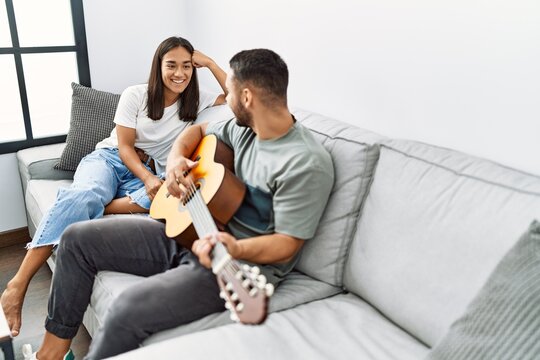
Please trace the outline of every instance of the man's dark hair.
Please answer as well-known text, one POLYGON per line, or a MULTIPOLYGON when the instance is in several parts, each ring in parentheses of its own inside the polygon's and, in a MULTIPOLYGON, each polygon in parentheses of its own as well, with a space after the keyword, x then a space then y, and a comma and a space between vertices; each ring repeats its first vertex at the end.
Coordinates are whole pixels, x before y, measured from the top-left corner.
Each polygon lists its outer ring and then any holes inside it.
MULTIPOLYGON (((195 50, 188 40, 180 37, 171 37, 164 40, 157 48, 153 58, 148 84, 148 117, 154 120, 158 120, 162 118, 164 111, 164 85, 162 79, 161 63, 166 53, 175 48, 182 47, 187 50, 192 55, 195 50)), ((179 106, 179 118, 184 121, 192 121, 196 119, 199 103, 199 87, 196 68, 194 67, 190 82, 184 91, 180 95, 178 102, 179 106)))
POLYGON ((273 105, 277 103, 287 105, 288 70, 287 66, 281 57, 273 51, 266 49, 254 49, 252 50, 245 50, 238 53, 232 57, 229 63, 235 78, 239 85, 246 84, 252 85, 262 92, 261 101, 267 105, 273 105))

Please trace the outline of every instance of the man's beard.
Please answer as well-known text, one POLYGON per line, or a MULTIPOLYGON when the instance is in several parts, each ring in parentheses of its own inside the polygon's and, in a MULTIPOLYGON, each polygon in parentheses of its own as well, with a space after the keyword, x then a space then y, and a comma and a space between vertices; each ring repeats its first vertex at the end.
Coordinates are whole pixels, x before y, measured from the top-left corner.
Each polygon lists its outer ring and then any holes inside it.
POLYGON ((238 126, 245 127, 251 127, 252 125, 252 114, 249 112, 242 106, 237 102, 234 107, 231 108, 236 118, 236 123, 238 126))

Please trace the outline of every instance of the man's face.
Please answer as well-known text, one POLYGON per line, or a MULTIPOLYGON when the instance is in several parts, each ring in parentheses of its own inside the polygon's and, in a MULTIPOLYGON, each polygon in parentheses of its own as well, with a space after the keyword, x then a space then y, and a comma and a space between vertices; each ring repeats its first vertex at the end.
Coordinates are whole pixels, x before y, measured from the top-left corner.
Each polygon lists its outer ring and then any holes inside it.
POLYGON ((241 100, 241 90, 238 86, 238 84, 233 75, 232 70, 230 70, 227 77, 226 81, 226 85, 228 92, 226 99, 229 106, 233 112, 236 118, 237 125, 244 127, 252 127, 252 115, 244 106, 241 100))

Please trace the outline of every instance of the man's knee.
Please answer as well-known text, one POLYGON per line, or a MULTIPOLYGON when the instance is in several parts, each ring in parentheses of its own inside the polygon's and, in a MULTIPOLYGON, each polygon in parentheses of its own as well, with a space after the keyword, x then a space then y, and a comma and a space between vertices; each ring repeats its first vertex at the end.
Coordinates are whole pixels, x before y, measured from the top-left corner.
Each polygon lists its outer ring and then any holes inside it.
POLYGON ((113 300, 113 304, 109 308, 104 324, 104 330, 106 331, 119 331, 117 330, 136 332, 133 334, 137 337, 144 337, 145 329, 148 322, 147 316, 151 316, 151 312, 156 310, 154 307, 151 311, 147 311, 153 307, 145 301, 145 294, 137 290, 135 286, 124 291, 116 298, 113 300))
POLYGON ((62 234, 61 239, 58 250, 58 254, 68 251, 73 251, 77 250, 81 248, 81 244, 85 244, 86 242, 85 238, 88 236, 90 229, 88 226, 89 221, 84 221, 68 225, 62 234))

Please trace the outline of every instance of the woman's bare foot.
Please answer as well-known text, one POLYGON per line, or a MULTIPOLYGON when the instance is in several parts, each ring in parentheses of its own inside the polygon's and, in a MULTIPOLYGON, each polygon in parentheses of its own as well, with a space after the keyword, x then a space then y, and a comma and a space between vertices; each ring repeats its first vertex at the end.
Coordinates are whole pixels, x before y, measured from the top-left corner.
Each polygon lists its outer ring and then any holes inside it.
POLYGON ((19 335, 21 324, 21 318, 22 308, 26 291, 25 287, 21 288, 14 285, 10 283, 8 283, 7 287, 2 294, 0 298, 0 303, 2 307, 8 323, 8 325, 11 330, 11 335, 14 337, 19 335))

